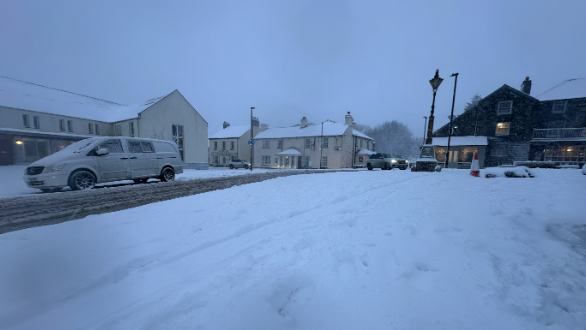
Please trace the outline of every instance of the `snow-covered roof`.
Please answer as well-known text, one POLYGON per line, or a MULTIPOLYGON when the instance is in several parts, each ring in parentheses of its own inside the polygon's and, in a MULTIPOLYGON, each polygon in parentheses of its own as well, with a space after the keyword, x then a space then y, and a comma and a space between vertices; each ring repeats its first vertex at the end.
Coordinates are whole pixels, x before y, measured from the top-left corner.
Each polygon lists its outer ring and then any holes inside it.
POLYGON ((364 149, 360 149, 357 153, 359 155, 368 155, 376 153, 373 151, 371 151, 367 149, 363 148, 364 149))
POLYGON ((57 137, 68 138, 80 138, 84 139, 86 138, 97 137, 94 135, 82 135, 78 134, 60 133, 50 132, 35 130, 16 129, 8 128, 4 128, 0 127, 0 133, 10 133, 14 134, 14 133, 18 134, 19 133, 23 135, 31 135, 46 136, 48 135, 57 137))
MULTIPOLYGON (((487 145, 487 136, 452 136, 450 142, 450 146, 470 146, 487 145)), ((438 146, 447 146, 448 141, 448 137, 433 137, 432 141, 433 145, 438 146)))
MULTIPOLYGON (((331 136, 342 136, 349 126, 341 123, 327 122, 323 122, 323 135, 322 132, 322 125, 309 126, 301 129, 299 126, 279 128, 270 128, 256 135, 255 139, 281 138, 304 137, 331 136)), ((356 130, 352 129, 354 135, 368 139, 373 140, 373 139, 356 130)))
POLYGON ((107 122, 114 122, 137 117, 139 113, 143 111, 166 96, 157 97, 134 105, 125 105, 70 92, 18 80, 6 77, 0 76, 0 106, 43 112, 60 115, 83 118, 93 120, 107 122))
POLYGON ((291 149, 288 149, 276 154, 276 155, 285 156, 295 156, 302 155, 302 153, 298 151, 298 150, 294 148, 289 148, 291 149))
POLYGON ((539 101, 560 100, 578 98, 586 98, 586 78, 578 78, 576 79, 569 79, 564 81, 558 85, 536 97, 539 101))
POLYGON ((250 125, 238 125, 236 126, 230 126, 219 131, 209 137, 210 139, 225 138, 236 138, 240 137, 248 131, 250 130, 250 125))

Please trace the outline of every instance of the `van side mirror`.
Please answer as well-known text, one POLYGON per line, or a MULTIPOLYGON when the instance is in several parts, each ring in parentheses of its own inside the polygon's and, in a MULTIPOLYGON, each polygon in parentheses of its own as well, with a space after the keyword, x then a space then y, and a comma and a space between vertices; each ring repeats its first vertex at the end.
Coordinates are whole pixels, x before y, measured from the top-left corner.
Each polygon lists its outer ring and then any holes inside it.
POLYGON ((109 154, 109 153, 108 149, 104 148, 101 148, 97 150, 96 153, 99 156, 105 155, 109 154))

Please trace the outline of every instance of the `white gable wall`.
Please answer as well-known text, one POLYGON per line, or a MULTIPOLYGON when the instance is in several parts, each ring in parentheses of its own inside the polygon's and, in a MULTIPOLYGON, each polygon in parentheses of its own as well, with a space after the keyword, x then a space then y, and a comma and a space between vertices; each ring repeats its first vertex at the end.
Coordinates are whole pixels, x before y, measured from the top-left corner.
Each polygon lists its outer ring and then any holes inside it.
MULTIPOLYGON (((172 125, 183 125, 184 129, 184 161, 188 163, 208 163, 207 153, 208 149, 208 124, 201 116, 185 99, 177 90, 140 113, 138 123, 138 133, 140 137, 168 140, 173 142, 172 129, 172 125)), ((128 124, 123 125, 128 128, 128 124)))

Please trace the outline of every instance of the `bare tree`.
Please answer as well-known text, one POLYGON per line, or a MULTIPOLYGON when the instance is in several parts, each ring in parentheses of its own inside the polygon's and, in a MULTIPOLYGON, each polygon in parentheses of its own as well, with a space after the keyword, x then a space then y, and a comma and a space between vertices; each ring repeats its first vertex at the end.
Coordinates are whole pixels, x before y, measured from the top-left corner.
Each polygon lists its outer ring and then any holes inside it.
POLYGON ((471 101, 467 103, 464 109, 464 113, 465 112, 472 110, 479 102, 482 98, 480 94, 476 93, 471 99, 471 101))
POLYGON ((356 124, 355 129, 375 139, 377 152, 383 152, 406 156, 407 155, 418 154, 418 149, 421 144, 418 139, 414 138, 412 133, 407 126, 395 120, 389 122, 388 121, 373 128, 367 125, 356 124))

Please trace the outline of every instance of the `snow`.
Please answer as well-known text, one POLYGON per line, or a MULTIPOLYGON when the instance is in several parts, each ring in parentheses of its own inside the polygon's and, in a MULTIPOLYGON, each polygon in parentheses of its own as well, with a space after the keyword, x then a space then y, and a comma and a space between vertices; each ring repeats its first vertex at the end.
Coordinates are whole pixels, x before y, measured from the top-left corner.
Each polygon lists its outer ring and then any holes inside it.
POLYGON ((141 103, 129 106, 78 94, 6 77, 0 76, 0 106, 43 112, 74 117, 78 117, 105 122, 114 122, 137 117, 139 112, 141 112, 164 97, 157 97, 141 103))
POLYGON ((486 177, 505 177, 526 178, 535 177, 536 175, 533 170, 529 169, 528 167, 522 166, 504 166, 502 167, 490 167, 485 169, 483 175, 486 177))
POLYGON ((536 97, 539 101, 560 100, 578 98, 586 98, 586 78, 578 78, 576 79, 570 79, 566 80, 553 88, 543 93, 536 97))
MULTIPOLYGON (((487 136, 452 136, 450 140, 450 146, 478 146, 482 145, 487 146, 487 136)), ((438 146, 447 146, 448 141, 448 137, 433 137, 432 142, 433 140, 433 145, 438 146)))
POLYGON ((363 148, 361 149, 356 153, 359 155, 368 155, 376 153, 373 151, 368 150, 368 149, 363 148))
POLYGON ((468 171, 445 169, 439 173, 399 171, 355 171, 285 177, 187 197, 44 227, 39 227, 0 235, 0 329, 425 329, 584 329, 586 320, 586 252, 585 204, 586 178, 579 170, 539 170, 536 179, 472 178, 468 171))
MULTIPOLYGON (((255 139, 282 138, 302 137, 335 136, 342 136, 347 129, 349 125, 345 125, 341 123, 327 122, 323 122, 323 135, 322 132, 322 124, 318 125, 308 126, 304 128, 300 128, 300 126, 277 128, 270 128, 261 132, 255 136, 255 139)), ((356 130, 352 129, 354 136, 358 136, 367 139, 373 140, 373 139, 356 130)))
MULTIPOLYGON (((40 189, 29 188, 24 182, 22 178, 27 166, 0 166, 0 194, 0 198, 37 194, 41 193, 40 189)), ((224 167, 210 167, 209 170, 184 169, 184 172, 176 175, 176 180, 185 180, 232 176, 250 174, 251 170, 237 169, 230 170, 224 167)), ((99 187, 119 185, 134 184, 132 180, 119 181, 100 184, 96 185, 99 187)), ((266 173, 267 169, 254 169, 251 173, 266 173)), ((150 181, 156 181, 154 178, 150 181)))
POLYGON ((248 131, 250 130, 250 125, 238 125, 236 126, 231 126, 221 130, 209 137, 210 139, 223 138, 238 138, 240 137, 248 131))
POLYGON ((296 149, 294 148, 290 148, 288 149, 276 154, 277 155, 281 155, 286 156, 284 155, 299 156, 303 154, 296 149))

